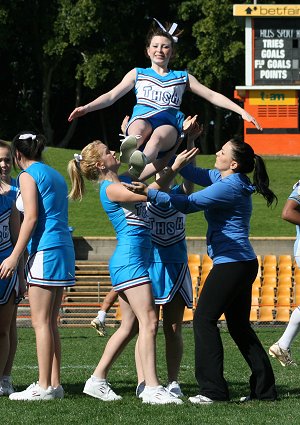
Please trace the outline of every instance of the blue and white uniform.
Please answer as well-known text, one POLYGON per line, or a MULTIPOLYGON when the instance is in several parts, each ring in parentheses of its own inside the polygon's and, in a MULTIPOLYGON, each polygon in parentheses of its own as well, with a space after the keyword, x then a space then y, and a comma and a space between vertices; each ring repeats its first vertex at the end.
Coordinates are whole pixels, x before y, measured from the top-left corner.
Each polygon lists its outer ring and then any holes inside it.
MULTIPOLYGON (((10 230, 10 225, 9 225, 12 206, 13 202, 10 198, 5 195, 0 195, 0 263, 12 253, 13 247, 11 239, 10 230)), ((6 304, 9 299, 11 295, 13 290, 17 290, 15 291, 18 292, 18 284, 19 284, 17 271, 15 271, 12 277, 7 279, 0 279, 0 304, 6 304)))
MULTIPOLYGON (((188 264, 187 249, 185 237, 185 227, 186 215, 171 207, 166 208, 153 205, 148 202, 148 215, 151 228, 152 244, 149 272, 151 278, 154 298, 156 304, 164 304, 170 302, 178 291, 181 295, 188 307, 192 309, 192 284, 188 264)), ((181 186, 177 185, 172 188, 170 194, 182 193, 181 186)))
POLYGON ((151 240, 150 229, 147 212, 147 202, 125 203, 110 201, 106 192, 108 186, 115 183, 105 180, 100 183, 100 201, 112 224, 116 233, 117 241, 117 245, 115 251, 110 259, 109 266, 112 284, 115 291, 123 291, 130 288, 151 282, 148 271, 151 246, 151 240))
MULTIPOLYGON (((71 286, 75 285, 75 256, 73 242, 68 227, 68 192, 66 183, 62 175, 57 171, 51 167, 40 162, 35 162, 23 171, 27 173, 34 179, 37 188, 38 208, 38 216, 37 223, 27 247, 29 253, 29 257, 25 269, 27 284, 45 286, 71 286)), ((18 210, 23 211, 22 199, 19 195, 16 203, 18 210)))
MULTIPOLYGON (((300 268, 300 225, 296 225, 296 239, 294 245, 294 256, 298 267, 300 268)), ((292 200, 296 202, 300 205, 300 180, 293 186, 293 190, 288 199, 292 200)))
POLYGON ((162 125, 168 124, 174 126, 177 130, 179 135, 181 135, 184 118, 184 114, 180 110, 183 94, 185 91, 188 80, 188 75, 187 71, 174 71, 170 70, 167 75, 162 76, 158 74, 151 68, 136 68, 136 73, 135 91, 137 102, 135 106, 130 120, 127 127, 137 119, 144 119, 149 121, 153 129, 162 125))

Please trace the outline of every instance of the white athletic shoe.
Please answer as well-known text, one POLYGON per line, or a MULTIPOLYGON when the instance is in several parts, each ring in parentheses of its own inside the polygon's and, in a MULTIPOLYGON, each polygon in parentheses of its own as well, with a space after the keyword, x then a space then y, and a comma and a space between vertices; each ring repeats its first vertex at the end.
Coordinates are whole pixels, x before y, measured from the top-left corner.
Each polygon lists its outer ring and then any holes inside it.
POLYGON ((201 395, 197 395, 193 397, 189 397, 189 401, 194 404, 201 404, 206 405, 211 404, 215 401, 205 396, 201 395))
POLYGON ((182 397, 184 396, 181 390, 179 383, 176 381, 172 381, 174 382, 170 382, 166 387, 166 390, 174 396, 177 397, 182 397))
POLYGON ((95 328, 99 336, 104 337, 102 336, 106 336, 105 323, 100 321, 97 316, 96 318, 91 321, 91 326, 95 328))
POLYGON ((8 396, 15 392, 14 388, 13 387, 12 382, 10 378, 2 378, 0 381, 0 396, 8 396))
POLYGON ((287 350, 283 349, 279 346, 278 342, 275 342, 269 349, 269 355, 274 358, 277 358, 281 365, 285 367, 286 366, 297 366, 296 362, 292 359, 290 350, 288 348, 287 350))
POLYGON ((253 400, 249 394, 248 396, 244 396, 240 398, 240 402, 244 403, 247 402, 253 401, 253 400))
POLYGON ((63 399, 64 397, 64 390, 62 386, 60 385, 56 386, 58 387, 54 387, 54 392, 56 400, 57 399, 63 399))
POLYGON ((101 381, 95 380, 94 381, 92 377, 86 381, 85 386, 83 392, 84 393, 91 396, 92 397, 97 398, 104 401, 109 401, 120 400, 123 398, 122 397, 116 394, 111 388, 109 383, 105 380, 101 381))
POLYGON ((124 137, 122 141, 121 139, 120 152, 120 161, 123 163, 129 163, 129 160, 131 156, 137 148, 137 140, 141 137, 140 135, 136 136, 131 135, 127 136, 122 135, 120 136, 124 137))
POLYGON ((138 150, 134 151, 136 152, 133 152, 129 160, 129 172, 134 178, 138 178, 148 163, 147 158, 144 153, 138 150))
POLYGON ((174 396, 166 390, 163 386, 159 386, 153 387, 145 386, 145 388, 141 395, 142 401, 143 403, 156 404, 181 404, 184 402, 179 398, 174 396))
POLYGON ((55 399, 55 392, 54 388, 50 386, 46 389, 41 388, 38 383, 32 383, 28 388, 21 392, 16 392, 12 393, 9 397, 10 400, 23 400, 34 401, 47 400, 51 400, 55 399))
POLYGON ((145 388, 145 381, 143 381, 139 383, 136 388, 136 395, 138 398, 142 398, 142 394, 145 388))

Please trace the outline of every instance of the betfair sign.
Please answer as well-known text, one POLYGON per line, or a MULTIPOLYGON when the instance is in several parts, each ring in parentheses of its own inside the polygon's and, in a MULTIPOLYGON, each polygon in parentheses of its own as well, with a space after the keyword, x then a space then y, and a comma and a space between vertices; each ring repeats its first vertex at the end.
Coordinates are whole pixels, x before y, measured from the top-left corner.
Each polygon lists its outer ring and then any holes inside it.
POLYGON ((272 18, 276 17, 280 18, 285 17, 300 17, 300 4, 296 5, 279 5, 281 4, 267 5, 262 4, 260 5, 257 4, 253 5, 246 4, 242 5, 233 5, 233 15, 236 16, 259 17, 272 17, 272 18))

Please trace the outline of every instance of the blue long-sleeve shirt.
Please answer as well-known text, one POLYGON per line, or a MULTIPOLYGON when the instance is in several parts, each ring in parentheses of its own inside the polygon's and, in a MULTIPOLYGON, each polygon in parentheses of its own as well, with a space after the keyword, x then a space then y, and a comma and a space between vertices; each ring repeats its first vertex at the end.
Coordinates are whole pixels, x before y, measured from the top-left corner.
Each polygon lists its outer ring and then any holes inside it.
POLYGON ((199 211, 204 211, 205 217, 208 223, 207 238, 207 248, 208 254, 213 260, 215 264, 227 262, 246 261, 257 258, 249 241, 249 235, 250 221, 252 210, 252 203, 251 196, 256 190, 246 175, 238 173, 232 174, 222 179, 219 171, 192 167, 188 167, 185 171, 184 177, 206 188, 188 196, 186 195, 175 195, 169 194, 152 189, 148 190, 148 200, 157 205, 166 205, 170 204, 175 208, 184 213, 188 214, 199 211))

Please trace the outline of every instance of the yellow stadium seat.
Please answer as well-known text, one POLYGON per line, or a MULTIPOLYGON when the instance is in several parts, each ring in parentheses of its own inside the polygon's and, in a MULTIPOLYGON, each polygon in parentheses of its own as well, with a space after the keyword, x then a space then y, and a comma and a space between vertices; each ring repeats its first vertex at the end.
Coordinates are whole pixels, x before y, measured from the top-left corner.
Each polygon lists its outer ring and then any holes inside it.
POLYGON ((293 288, 287 285, 282 285, 278 287, 276 293, 277 299, 280 296, 287 296, 292 297, 293 293, 292 290, 293 288))
POLYGON ((259 297, 261 295, 260 292, 260 287, 258 286, 253 286, 252 289, 252 297, 259 297))
POLYGON ((274 297, 275 295, 275 288, 272 286, 267 285, 263 285, 261 288, 261 292, 260 290, 261 296, 267 295, 272 296, 274 297))
POLYGON ((260 298, 260 306, 270 306, 274 307, 274 295, 265 294, 261 294, 263 295, 260 298))
POLYGON ((195 264, 188 264, 188 265, 190 272, 190 273, 192 277, 196 276, 200 276, 200 266, 195 264))
POLYGON ((260 288, 261 286, 261 281, 260 277, 256 277, 256 278, 252 285, 252 288, 256 287, 260 288))
POLYGON ((277 307, 276 310, 276 321, 284 322, 288 322, 290 318, 291 311, 289 307, 277 307))
POLYGON ((250 321, 257 321, 258 319, 258 308, 254 306, 252 306, 250 312, 250 321))
POLYGON ((212 263, 210 264, 211 263, 206 263, 201 266, 201 272, 204 273, 202 272, 206 273, 204 272, 208 273, 212 268, 212 263))
POLYGON ((202 256, 201 265, 208 263, 212 264, 212 259, 206 254, 205 254, 202 256))
POLYGON ((262 287, 271 287, 276 288, 277 286, 277 278, 274 276, 264 276, 262 280, 262 287))
POLYGON ((288 307, 289 309, 291 302, 291 298, 290 296, 282 295, 278 295, 276 301, 276 308, 281 307, 288 307))
POLYGON ((191 264, 198 264, 196 265, 200 266, 200 254, 188 254, 188 263, 191 264))
POLYGON ((284 264, 292 266, 292 256, 290 255, 279 255, 278 260, 278 264, 279 268, 282 264, 284 264))
POLYGON ((193 309, 188 309, 190 308, 185 307, 183 318, 183 322, 193 321, 193 309))
POLYGON ((276 255, 265 255, 263 259, 263 264, 264 268, 268 263, 268 265, 271 264, 277 266, 277 260, 276 255))
POLYGON ((274 307, 270 306, 263 306, 259 308, 258 321, 263 322, 267 322, 274 321, 274 307))
POLYGON ((278 276, 281 275, 291 275, 292 277, 292 266, 288 264, 283 264, 278 267, 278 276))
POLYGON ((287 275, 279 275, 278 278, 277 284, 278 288, 281 287, 285 286, 292 287, 292 277, 291 275, 285 276, 287 275))

